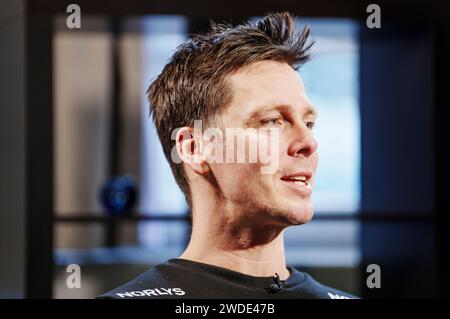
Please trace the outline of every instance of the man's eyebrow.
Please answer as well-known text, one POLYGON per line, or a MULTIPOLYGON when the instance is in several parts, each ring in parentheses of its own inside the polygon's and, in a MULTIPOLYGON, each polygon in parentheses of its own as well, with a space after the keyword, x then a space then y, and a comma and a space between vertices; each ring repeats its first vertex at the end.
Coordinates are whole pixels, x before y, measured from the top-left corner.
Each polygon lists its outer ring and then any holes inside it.
MULTIPOLYGON (((246 118, 246 123, 247 123, 258 117, 261 114, 267 112, 273 111, 277 111, 289 113, 294 113, 296 110, 293 106, 289 105, 281 104, 279 105, 275 105, 267 106, 262 108, 258 108, 250 113, 246 118)), ((304 112, 303 116, 310 116, 308 115, 316 116, 317 112, 314 107, 310 106, 308 106, 304 112)))
POLYGON ((307 111, 306 109, 305 116, 307 115, 316 116, 317 116, 317 112, 315 108, 311 106, 308 106, 307 111))

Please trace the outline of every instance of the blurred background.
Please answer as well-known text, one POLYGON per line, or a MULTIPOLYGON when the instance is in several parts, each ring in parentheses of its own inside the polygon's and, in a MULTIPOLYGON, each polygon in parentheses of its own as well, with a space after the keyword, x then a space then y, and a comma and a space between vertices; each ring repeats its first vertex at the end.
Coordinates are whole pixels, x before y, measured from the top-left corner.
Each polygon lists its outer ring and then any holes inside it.
POLYGON ((236 23, 256 19, 267 12, 287 10, 301 17, 297 22, 299 28, 309 24, 315 44, 312 50, 313 59, 299 70, 309 96, 320 113, 315 134, 319 144, 320 161, 314 193, 315 217, 311 223, 286 229, 285 244, 287 263, 308 272, 319 281, 365 298, 419 298, 448 297, 446 272, 450 237, 447 227, 449 207, 449 129, 444 116, 449 96, 446 81, 449 72, 450 6, 446 1, 377 3, 381 9, 381 29, 370 29, 366 25, 368 1, 311 2, 295 1, 222 2, 213 5, 203 1, 188 3, 180 1, 76 1, 81 10, 81 28, 68 29, 66 7, 74 1, 21 1, 3 0, 0 5, 0 151, 0 298, 92 298, 128 281, 154 265, 179 255, 185 248, 190 236, 189 210, 172 175, 149 115, 145 92, 178 46, 193 34, 207 31, 210 20, 236 23), (77 263, 81 268, 81 288, 68 289, 66 266, 77 263), (367 266, 378 264, 381 270, 381 288, 367 288, 367 266))

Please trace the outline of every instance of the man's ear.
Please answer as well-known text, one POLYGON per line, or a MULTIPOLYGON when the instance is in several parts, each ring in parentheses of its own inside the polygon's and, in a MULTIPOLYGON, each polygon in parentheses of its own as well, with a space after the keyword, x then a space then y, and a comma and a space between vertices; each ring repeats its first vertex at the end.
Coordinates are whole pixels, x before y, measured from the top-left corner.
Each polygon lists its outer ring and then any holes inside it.
POLYGON ((206 175, 210 172, 210 167, 203 157, 202 150, 200 142, 196 140, 193 134, 193 129, 189 127, 182 127, 177 131, 176 138, 176 147, 178 154, 179 158, 189 167, 198 174, 202 175, 206 175))

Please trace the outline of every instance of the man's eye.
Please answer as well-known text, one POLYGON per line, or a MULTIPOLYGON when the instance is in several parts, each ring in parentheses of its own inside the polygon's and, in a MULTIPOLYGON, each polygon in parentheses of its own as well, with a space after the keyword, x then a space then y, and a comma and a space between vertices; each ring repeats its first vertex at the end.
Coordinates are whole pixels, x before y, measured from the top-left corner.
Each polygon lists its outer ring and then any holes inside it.
POLYGON ((281 126, 283 124, 283 120, 281 118, 277 117, 278 118, 273 118, 265 120, 262 121, 262 124, 266 126, 281 126))
POLYGON ((314 128, 315 124, 314 122, 305 122, 305 124, 309 130, 312 130, 314 128))

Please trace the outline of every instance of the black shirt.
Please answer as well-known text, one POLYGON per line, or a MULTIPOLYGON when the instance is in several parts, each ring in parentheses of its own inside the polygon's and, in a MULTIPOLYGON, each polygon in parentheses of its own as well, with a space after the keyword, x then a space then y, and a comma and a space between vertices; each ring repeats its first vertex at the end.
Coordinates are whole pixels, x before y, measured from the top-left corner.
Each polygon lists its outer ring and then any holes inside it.
POLYGON ((255 277, 220 267, 179 258, 175 258, 153 267, 133 280, 111 291, 99 296, 99 298, 133 299, 148 298, 154 299, 167 298, 222 298, 226 299, 231 298, 257 299, 270 298, 292 299, 310 298, 333 299, 346 299, 355 297, 346 293, 323 285, 314 280, 311 276, 292 267, 288 267, 291 276, 284 282, 275 277, 255 277))

